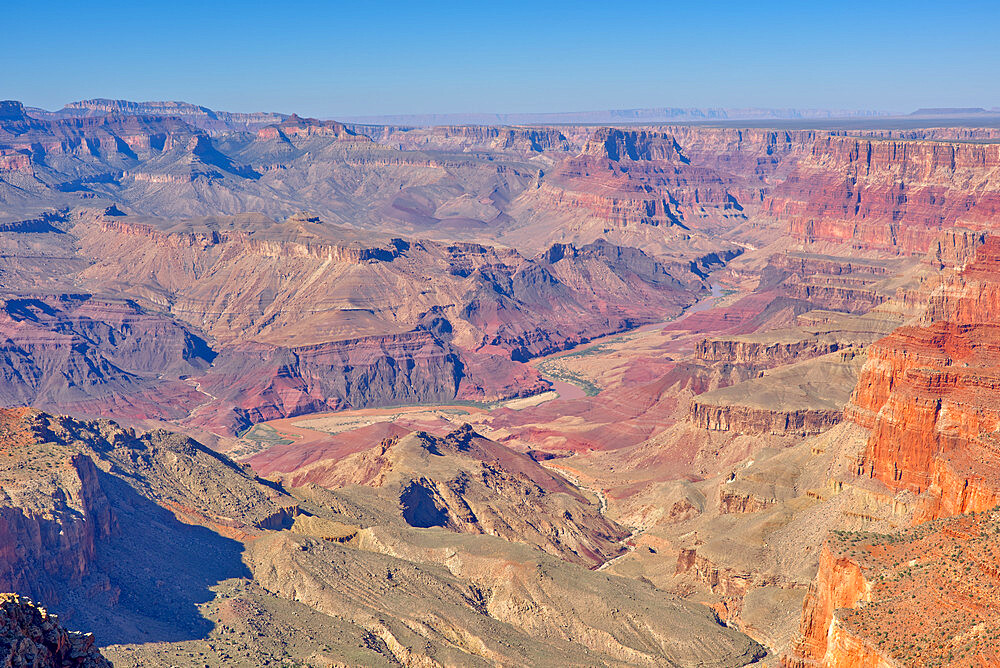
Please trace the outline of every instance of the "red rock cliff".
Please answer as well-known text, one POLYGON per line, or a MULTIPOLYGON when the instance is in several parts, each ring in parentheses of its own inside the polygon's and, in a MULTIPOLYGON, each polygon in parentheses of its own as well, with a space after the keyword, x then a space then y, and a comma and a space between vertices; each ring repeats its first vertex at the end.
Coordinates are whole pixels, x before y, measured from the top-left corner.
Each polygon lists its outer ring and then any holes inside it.
POLYGON ((900 328, 872 346, 847 413, 854 421, 873 430, 858 472, 880 480, 894 490, 909 490, 923 495, 917 521, 990 508, 1000 503, 1000 449, 993 435, 1000 426, 1000 406, 995 399, 1000 388, 1000 240, 991 238, 977 251, 976 260, 933 292, 923 323, 900 328))
POLYGON ((840 532, 829 539, 822 552, 818 572, 804 601, 799 636, 782 662, 785 667, 924 666, 974 667, 1000 665, 1000 623, 995 613, 997 603, 998 551, 994 537, 1000 530, 1000 513, 995 511, 932 522, 891 534, 840 532))
POLYGON ((777 218, 789 221, 791 235, 805 241, 849 242, 858 247, 914 253, 926 252, 941 229, 958 225, 978 229, 991 229, 1000 214, 1000 182, 995 175, 1000 164, 1000 145, 914 140, 861 138, 830 135, 818 137, 809 154, 802 158, 787 179, 773 190, 764 202, 764 210, 777 218))
POLYGON ((843 608, 850 608, 868 597, 868 585, 859 565, 844 557, 835 555, 829 545, 825 545, 820 556, 819 571, 803 602, 803 612, 800 628, 800 636, 788 656, 782 658, 782 665, 788 668, 805 668, 809 666, 877 666, 881 664, 868 662, 877 657, 866 651, 839 629, 836 618, 836 610, 843 608))

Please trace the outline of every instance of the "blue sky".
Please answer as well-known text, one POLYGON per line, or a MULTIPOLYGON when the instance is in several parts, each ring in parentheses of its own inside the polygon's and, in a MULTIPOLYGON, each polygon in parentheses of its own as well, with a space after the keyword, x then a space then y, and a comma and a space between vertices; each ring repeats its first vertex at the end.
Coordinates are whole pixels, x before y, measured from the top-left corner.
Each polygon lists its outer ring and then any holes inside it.
POLYGON ((405 113, 562 111, 663 106, 736 106, 910 110, 923 106, 1000 106, 1000 3, 994 2, 656 2, 310 2, 188 2, 50 2, 7 0, 3 11, 3 44, 0 48, 0 99, 11 98, 51 109, 81 98, 176 99, 234 111, 269 110, 316 116, 405 113))

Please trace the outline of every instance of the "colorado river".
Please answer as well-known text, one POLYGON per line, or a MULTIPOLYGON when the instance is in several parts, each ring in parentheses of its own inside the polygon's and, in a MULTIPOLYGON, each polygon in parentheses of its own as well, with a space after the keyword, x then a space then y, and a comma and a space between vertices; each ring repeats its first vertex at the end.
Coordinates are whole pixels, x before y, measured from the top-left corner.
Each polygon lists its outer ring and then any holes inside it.
POLYGON ((658 330, 668 325, 682 320, 695 313, 701 312, 713 307, 718 298, 724 295, 723 288, 717 284, 710 284, 710 294, 684 309, 681 314, 669 320, 648 324, 635 328, 597 338, 570 348, 547 356, 536 358, 528 362, 539 374, 543 378, 552 384, 552 389, 558 394, 560 399, 576 399, 588 396, 587 387, 582 383, 574 382, 573 378, 558 378, 546 373, 542 365, 560 358, 580 353, 602 344, 618 340, 627 335, 658 330))

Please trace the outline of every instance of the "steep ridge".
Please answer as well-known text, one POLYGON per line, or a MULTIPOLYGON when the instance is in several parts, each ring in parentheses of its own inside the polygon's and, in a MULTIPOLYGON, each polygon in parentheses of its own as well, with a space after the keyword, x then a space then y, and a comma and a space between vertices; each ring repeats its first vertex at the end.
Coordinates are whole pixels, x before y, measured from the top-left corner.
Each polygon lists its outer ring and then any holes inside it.
POLYGON ((257 343, 237 344, 223 348, 210 370, 198 379, 198 388, 207 398, 192 422, 221 433, 237 433, 257 422, 325 410, 420 403, 443 403, 457 399, 464 401, 492 401, 543 391, 548 384, 528 369, 500 356, 464 353, 423 328, 410 332, 289 348, 257 343))
POLYGON ((848 412, 854 421, 873 430, 868 446, 858 470, 896 491, 908 491, 921 495, 922 507, 918 521, 991 508, 1000 500, 1000 484, 997 480, 998 460, 992 434, 1000 423, 993 396, 997 383, 997 296, 1000 291, 1000 243, 991 236, 976 251, 974 260, 930 294, 928 310, 921 323, 901 328, 872 346, 848 412))
POLYGON ((468 425, 439 439, 424 433, 387 439, 375 447, 335 459, 322 459, 280 475, 284 483, 295 488, 311 482, 334 489, 359 485, 373 487, 397 500, 404 521, 412 527, 441 527, 460 533, 495 535, 509 542, 523 542, 575 563, 594 567, 617 555, 628 532, 603 518, 596 503, 584 497, 578 490, 528 457, 478 435, 468 425))
POLYGON ((702 279, 687 266, 665 266, 641 252, 598 242, 582 248, 557 247, 536 258, 527 258, 513 250, 469 244, 444 244, 396 239, 370 246, 342 242, 338 229, 313 218, 292 218, 280 224, 256 222, 233 234, 208 230, 162 234, 146 225, 130 225, 118 220, 82 221, 79 230, 84 252, 98 260, 81 278, 109 290, 130 288, 223 341, 246 339, 307 344, 361 335, 407 332, 424 319, 447 319, 457 345, 475 350, 488 345, 535 356, 679 310, 702 288, 702 279), (127 268, 114 260, 125 253, 137 259, 127 268))
POLYGON ((104 299, 87 294, 64 294, 60 295, 10 296, 0 301, 0 330, 4 338, 0 346, 0 374, 6 381, 0 394, 0 402, 6 405, 24 404, 75 411, 85 414, 116 414, 122 417, 137 416, 180 417, 198 403, 197 393, 177 379, 181 376, 205 371, 215 355, 206 342, 185 326, 167 317, 145 311, 134 302, 126 299, 104 299))

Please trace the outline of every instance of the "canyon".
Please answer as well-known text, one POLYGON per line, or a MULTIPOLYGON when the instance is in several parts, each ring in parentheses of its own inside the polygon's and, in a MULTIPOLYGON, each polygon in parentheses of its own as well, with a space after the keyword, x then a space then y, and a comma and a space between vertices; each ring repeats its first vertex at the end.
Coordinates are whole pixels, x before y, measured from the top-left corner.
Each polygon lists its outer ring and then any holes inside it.
POLYGON ((87 100, 51 112, 0 101, 0 590, 9 615, 49 624, 28 598, 94 638, 52 631, 56 649, 120 665, 697 665, 712 666, 993 665, 1000 651, 990 611, 998 564, 990 547, 1000 496, 997 392, 1000 382, 1000 158, 995 127, 945 127, 918 120, 901 130, 875 116, 849 128, 817 119, 815 127, 701 122, 421 125, 310 119, 293 114, 223 112, 188 103, 87 100))

